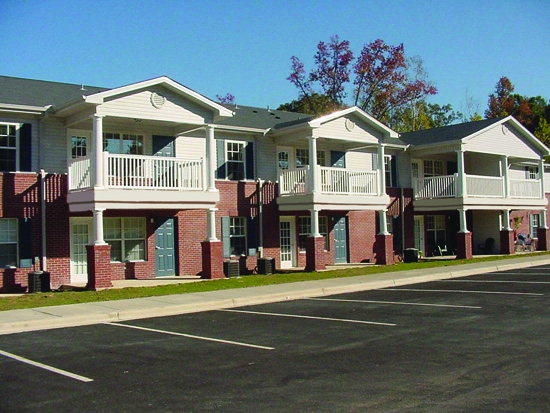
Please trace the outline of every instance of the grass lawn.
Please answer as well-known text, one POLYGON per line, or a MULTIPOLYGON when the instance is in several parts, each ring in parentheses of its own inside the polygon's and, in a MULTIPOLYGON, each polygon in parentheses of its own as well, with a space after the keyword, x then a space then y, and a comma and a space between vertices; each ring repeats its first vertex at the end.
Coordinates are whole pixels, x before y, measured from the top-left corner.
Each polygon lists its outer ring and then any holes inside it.
MULTIPOLYGON (((500 260, 515 258, 511 256, 496 256, 480 258, 476 258, 469 260, 428 260, 415 263, 400 263, 388 266, 371 266, 359 268, 350 268, 318 272, 309 272, 279 273, 271 275, 254 275, 215 280, 206 280, 197 282, 149 287, 134 287, 96 291, 56 291, 49 293, 36 293, 13 296, 0 297, 0 311, 40 307, 115 300, 175 294, 180 294, 260 286, 305 281, 356 276, 427 268, 453 266, 462 264, 500 260)), ((549 252, 533 253, 532 255, 549 255, 549 252)))

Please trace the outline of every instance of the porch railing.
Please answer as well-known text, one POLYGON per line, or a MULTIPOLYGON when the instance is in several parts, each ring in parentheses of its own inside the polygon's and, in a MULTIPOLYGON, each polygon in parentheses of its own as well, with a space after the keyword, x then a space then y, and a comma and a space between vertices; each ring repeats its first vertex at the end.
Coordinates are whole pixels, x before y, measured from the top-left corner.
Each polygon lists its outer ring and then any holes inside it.
MULTIPOLYGON (((457 174, 452 175, 423 178, 418 178, 414 179, 413 186, 415 199, 430 199, 456 197, 459 196, 458 187, 459 180, 457 174)), ((463 196, 473 197, 496 198, 505 198, 505 181, 504 177, 498 177, 475 175, 466 175, 466 192, 463 196)), ((530 179, 509 179, 509 198, 523 198, 538 199, 542 198, 540 180, 530 179)))
MULTIPOLYGON (((318 166, 313 170, 317 175, 317 182, 319 182, 319 191, 328 194, 372 195, 378 195, 378 171, 359 171, 342 168, 322 167, 318 166)), ((280 191, 281 195, 291 195, 311 193, 312 189, 312 174, 310 166, 302 168, 284 170, 280 176, 280 191)))
MULTIPOLYGON (((108 188, 182 190, 204 190, 204 183, 203 160, 186 160, 168 157, 110 154, 105 152, 103 160, 104 166, 104 185, 108 188)), ((79 158, 69 163, 69 190, 77 190, 86 189, 92 187, 91 172, 91 163, 89 158, 79 158)))

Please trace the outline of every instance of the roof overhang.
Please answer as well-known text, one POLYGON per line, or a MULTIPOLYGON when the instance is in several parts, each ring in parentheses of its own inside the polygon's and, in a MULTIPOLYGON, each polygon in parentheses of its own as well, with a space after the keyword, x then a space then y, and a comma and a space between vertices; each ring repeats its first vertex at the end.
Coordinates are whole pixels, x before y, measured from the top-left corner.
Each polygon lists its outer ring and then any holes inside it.
POLYGON ((32 106, 28 105, 6 104, 0 104, 0 112, 4 112, 22 114, 41 115, 45 113, 51 106, 50 105, 46 106, 32 106))

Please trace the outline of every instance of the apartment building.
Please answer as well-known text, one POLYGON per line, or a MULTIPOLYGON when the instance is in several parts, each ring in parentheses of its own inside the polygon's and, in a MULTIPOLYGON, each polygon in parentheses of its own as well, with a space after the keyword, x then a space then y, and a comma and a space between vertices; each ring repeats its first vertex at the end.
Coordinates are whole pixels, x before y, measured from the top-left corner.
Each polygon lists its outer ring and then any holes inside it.
POLYGON ((416 248, 426 255, 448 252, 464 259, 480 252, 514 254, 517 234, 522 231, 536 237, 538 250, 548 250, 547 207, 544 157, 550 151, 513 118, 493 119, 400 135, 355 106, 322 117, 237 105, 221 105, 169 78, 161 77, 112 89, 0 76, 0 292, 25 290, 28 271, 40 269, 50 272, 52 287, 79 282, 93 289, 110 287, 113 280, 195 275, 205 278, 222 278, 225 260, 238 261, 241 275, 255 272, 260 258, 274 258, 276 268, 324 269, 327 265, 366 262, 391 265, 405 248, 416 248), (495 240, 488 252, 488 239, 495 240))

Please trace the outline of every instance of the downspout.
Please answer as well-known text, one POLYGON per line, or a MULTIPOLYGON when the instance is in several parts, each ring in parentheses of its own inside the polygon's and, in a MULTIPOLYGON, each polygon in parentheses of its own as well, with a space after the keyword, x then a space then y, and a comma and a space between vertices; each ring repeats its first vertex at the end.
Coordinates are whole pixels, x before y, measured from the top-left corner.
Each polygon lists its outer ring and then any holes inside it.
POLYGON ((404 211, 405 213, 404 198, 404 190, 402 186, 400 186, 400 205, 401 225, 401 230, 402 238, 401 240, 402 254, 404 254, 405 246, 405 218, 404 211))
POLYGON ((258 216, 259 236, 258 243, 258 258, 263 258, 263 185, 264 181, 259 178, 257 180, 257 188, 258 216))
POLYGON ((41 195, 40 199, 41 205, 40 204, 41 218, 41 231, 42 245, 40 265, 40 269, 43 271, 47 271, 47 259, 46 236, 47 232, 46 227, 46 173, 44 169, 40 169, 40 189, 41 195))

